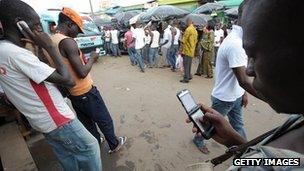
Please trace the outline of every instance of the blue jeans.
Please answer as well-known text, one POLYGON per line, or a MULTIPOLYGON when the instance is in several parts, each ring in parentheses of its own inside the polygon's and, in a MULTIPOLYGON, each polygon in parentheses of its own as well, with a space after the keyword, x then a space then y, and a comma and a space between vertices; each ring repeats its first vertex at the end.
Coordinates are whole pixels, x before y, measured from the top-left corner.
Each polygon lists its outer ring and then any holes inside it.
POLYGON ((132 47, 128 48, 128 50, 129 57, 131 64, 135 64, 136 62, 135 58, 136 52, 135 47, 132 47))
MULTIPOLYGON (((237 100, 232 102, 228 102, 222 101, 212 96, 211 98, 212 102, 212 108, 217 111, 224 116, 228 116, 229 121, 231 125, 242 137, 246 139, 246 135, 244 127, 243 119, 242 114, 242 97, 238 98, 237 100)), ((193 140, 194 142, 199 148, 204 146, 204 138, 199 136, 195 135, 193 140)))
POLYGON ((156 56, 158 52, 158 48, 150 48, 149 53, 149 62, 150 66, 155 66, 156 64, 156 56))
POLYGON ((176 55, 178 51, 178 47, 180 46, 177 45, 172 45, 169 50, 169 55, 168 55, 170 66, 171 64, 171 68, 176 69, 176 55))
POLYGON ((65 171, 75 171, 79 170, 94 171, 98 171, 102 170, 102 166, 101 162, 99 145, 97 141, 84 126, 80 123, 78 119, 74 119, 69 123, 61 127, 56 129, 49 133, 44 134, 48 144, 52 146, 53 150, 62 166, 65 171))
POLYGON ((115 55, 116 57, 121 55, 120 51, 119 46, 120 45, 116 44, 111 43, 111 49, 114 57, 115 55))
POLYGON ((74 109, 77 114, 77 116, 82 123, 86 128, 98 141, 100 144, 100 135, 97 129, 96 123, 101 131, 104 135, 107 142, 111 150, 115 149, 118 145, 119 143, 115 134, 113 121, 107 108, 99 92, 96 87, 93 87, 90 91, 82 95, 78 96, 71 96, 69 97, 72 103, 74 109))
POLYGON ((141 70, 142 71, 144 71, 144 65, 142 57, 142 49, 136 49, 136 53, 135 58, 137 62, 138 63, 141 70))
POLYGON ((111 54, 112 53, 111 50, 111 43, 109 42, 105 42, 105 50, 107 55, 111 54))

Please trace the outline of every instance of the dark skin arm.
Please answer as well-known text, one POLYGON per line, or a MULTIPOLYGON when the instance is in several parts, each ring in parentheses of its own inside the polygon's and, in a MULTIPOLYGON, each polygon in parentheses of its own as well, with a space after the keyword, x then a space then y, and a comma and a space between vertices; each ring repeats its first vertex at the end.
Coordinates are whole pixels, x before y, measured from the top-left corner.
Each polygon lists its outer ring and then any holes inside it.
POLYGON ((64 58, 65 57, 68 59, 77 75, 81 78, 85 78, 89 73, 90 72, 93 65, 96 61, 98 57, 98 54, 94 52, 91 53, 91 57, 88 62, 88 63, 84 65, 81 60, 79 56, 79 50, 76 42, 72 39, 64 39, 64 40, 60 42, 59 46, 61 50, 60 52, 64 58))
POLYGON ((21 26, 23 29, 28 35, 31 40, 37 45, 45 49, 48 53, 52 59, 55 65, 56 70, 46 79, 46 81, 60 85, 69 88, 75 86, 75 82, 72 79, 68 71, 64 65, 63 64, 61 60, 60 54, 56 51, 56 49, 48 35, 46 33, 35 31, 37 30, 32 31, 27 27, 21 24, 21 26))
POLYGON ((243 66, 241 67, 233 68, 234 75, 235 75, 237 79, 240 86, 246 91, 257 98, 261 99, 260 98, 257 94, 255 89, 253 87, 252 82, 246 74, 246 70, 245 66, 243 66))

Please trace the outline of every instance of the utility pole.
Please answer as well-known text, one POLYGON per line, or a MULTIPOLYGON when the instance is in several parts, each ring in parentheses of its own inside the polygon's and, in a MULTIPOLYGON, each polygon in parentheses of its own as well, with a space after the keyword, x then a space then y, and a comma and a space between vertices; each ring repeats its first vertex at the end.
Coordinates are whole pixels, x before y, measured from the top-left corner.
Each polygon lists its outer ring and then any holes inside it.
POLYGON ((93 9, 91 0, 89 0, 91 12, 92 17, 95 22, 95 17, 93 9))

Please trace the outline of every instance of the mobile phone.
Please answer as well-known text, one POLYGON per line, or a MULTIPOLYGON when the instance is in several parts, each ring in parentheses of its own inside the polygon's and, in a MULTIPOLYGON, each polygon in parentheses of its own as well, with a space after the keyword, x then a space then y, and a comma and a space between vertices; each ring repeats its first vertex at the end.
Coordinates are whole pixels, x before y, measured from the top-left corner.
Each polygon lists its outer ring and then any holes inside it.
POLYGON ((16 24, 19 30, 23 35, 25 38, 29 38, 28 34, 26 32, 21 25, 25 26, 25 27, 29 28, 28 24, 24 21, 20 20, 22 21, 18 21, 16 24))
POLYGON ((204 114, 200 107, 195 101, 189 90, 183 90, 178 93, 177 92, 177 97, 181 103, 190 119, 198 129, 199 131, 205 139, 210 139, 215 132, 214 126, 209 122, 207 121, 201 122, 200 119, 203 118, 204 114))

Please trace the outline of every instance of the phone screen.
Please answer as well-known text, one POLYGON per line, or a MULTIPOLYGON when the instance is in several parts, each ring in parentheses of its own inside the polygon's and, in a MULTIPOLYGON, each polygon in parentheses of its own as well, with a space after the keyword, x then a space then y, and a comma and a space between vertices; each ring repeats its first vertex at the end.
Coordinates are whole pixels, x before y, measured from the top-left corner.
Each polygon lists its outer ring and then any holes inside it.
POLYGON ((194 108, 197 106, 197 105, 194 100, 192 96, 189 91, 188 91, 184 93, 179 96, 179 97, 185 108, 187 112, 189 112, 194 108))

